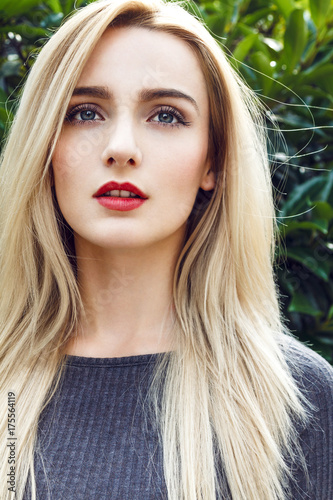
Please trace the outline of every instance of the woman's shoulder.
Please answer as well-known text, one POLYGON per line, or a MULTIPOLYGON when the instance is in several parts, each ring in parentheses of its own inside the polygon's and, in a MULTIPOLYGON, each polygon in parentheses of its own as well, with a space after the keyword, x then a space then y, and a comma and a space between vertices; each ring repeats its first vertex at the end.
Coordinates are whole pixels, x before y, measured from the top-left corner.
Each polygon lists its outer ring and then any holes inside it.
MULTIPOLYGON (((283 341, 283 349, 291 374, 304 398, 305 406, 308 416, 307 420, 298 429, 302 436, 309 446, 308 452, 312 457, 313 460, 319 463, 323 460, 330 463, 330 468, 333 469, 333 368, 325 359, 305 345, 295 339, 287 336, 283 341)), ((329 482, 333 490, 332 476, 329 482)), ((328 463, 323 467, 327 469, 328 463)))
POLYGON ((325 500, 333 498, 333 376, 333 368, 325 359, 305 345, 293 338, 285 336, 282 347, 291 373, 301 392, 309 404, 307 421, 296 428, 300 438, 300 443, 308 469, 308 476, 304 476, 303 469, 295 470, 295 483, 292 495, 292 499, 325 500))
POLYGON ((333 417, 333 368, 324 358, 314 351, 294 338, 286 335, 282 342, 282 349, 285 354, 286 360, 292 375, 302 391, 306 392, 313 396, 317 401, 322 398, 331 406, 332 415, 333 417))

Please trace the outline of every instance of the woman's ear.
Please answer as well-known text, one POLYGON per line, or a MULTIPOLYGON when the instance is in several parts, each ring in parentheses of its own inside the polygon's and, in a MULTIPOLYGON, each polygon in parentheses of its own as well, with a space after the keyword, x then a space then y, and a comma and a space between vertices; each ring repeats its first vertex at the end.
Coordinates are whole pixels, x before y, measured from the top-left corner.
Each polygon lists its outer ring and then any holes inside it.
POLYGON ((200 186, 203 190, 208 191, 214 189, 215 185, 215 174, 211 168, 210 162, 208 162, 206 167, 201 181, 200 186))

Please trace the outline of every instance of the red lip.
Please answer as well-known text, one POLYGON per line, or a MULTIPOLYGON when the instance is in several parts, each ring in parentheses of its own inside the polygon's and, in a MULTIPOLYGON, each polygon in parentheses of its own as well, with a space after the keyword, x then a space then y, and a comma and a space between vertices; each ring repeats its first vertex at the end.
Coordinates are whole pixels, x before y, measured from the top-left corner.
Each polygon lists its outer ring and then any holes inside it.
POLYGON ((127 182, 123 183, 118 183, 113 181, 105 184, 92 196, 97 198, 97 202, 104 207, 110 210, 117 211, 125 212, 133 210, 140 207, 145 201, 148 197, 138 188, 132 184, 127 182), (140 197, 141 198, 127 198, 108 196, 102 196, 106 193, 113 190, 123 190, 131 192, 140 197))
POLYGON ((99 188, 97 192, 92 196, 95 197, 99 197, 105 194, 106 192, 114 190, 123 190, 131 192, 139 196, 143 199, 147 199, 148 198, 146 194, 144 193, 138 188, 132 184, 128 182, 122 183, 118 183, 113 181, 105 184, 99 188))

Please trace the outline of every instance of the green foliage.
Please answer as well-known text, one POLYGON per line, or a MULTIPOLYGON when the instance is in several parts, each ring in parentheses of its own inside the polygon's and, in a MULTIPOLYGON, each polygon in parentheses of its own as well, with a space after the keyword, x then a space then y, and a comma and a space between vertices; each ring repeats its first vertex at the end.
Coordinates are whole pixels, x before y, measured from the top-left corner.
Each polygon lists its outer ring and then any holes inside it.
MULTIPOLYGON (((227 52, 232 63, 265 104, 270 138, 269 144, 281 244, 276 255, 278 280, 282 301, 284 314, 289 321, 289 327, 303 340, 308 341, 328 359, 333 362, 333 169, 333 117, 333 8, 331 0, 196 0, 191 9, 203 19, 227 52), (285 140, 274 132, 277 124, 283 132, 285 140)), ((37 52, 72 9, 88 4, 90 0, 50 0, 42 2, 34 0, 0 0, 0 139, 13 115, 13 106, 23 80, 32 65, 37 52)))
POLYGON ((284 45, 285 63, 289 72, 292 72, 299 62, 300 61, 306 44, 308 31, 307 24, 304 17, 304 11, 301 9, 294 9, 290 14, 287 20, 284 38, 284 45))

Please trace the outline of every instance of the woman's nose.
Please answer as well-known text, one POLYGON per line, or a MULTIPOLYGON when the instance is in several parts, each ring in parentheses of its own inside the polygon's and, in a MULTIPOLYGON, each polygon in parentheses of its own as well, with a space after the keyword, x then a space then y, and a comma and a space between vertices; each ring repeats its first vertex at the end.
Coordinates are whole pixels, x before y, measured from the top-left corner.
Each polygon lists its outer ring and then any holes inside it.
POLYGON ((142 160, 142 153, 137 143, 135 135, 135 125, 131 119, 127 116, 123 116, 110 126, 106 141, 106 145, 102 153, 102 161, 107 167, 114 166, 124 167, 128 165, 135 167, 139 166, 142 160))

